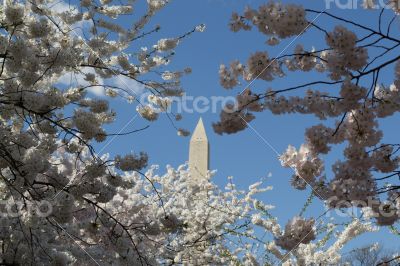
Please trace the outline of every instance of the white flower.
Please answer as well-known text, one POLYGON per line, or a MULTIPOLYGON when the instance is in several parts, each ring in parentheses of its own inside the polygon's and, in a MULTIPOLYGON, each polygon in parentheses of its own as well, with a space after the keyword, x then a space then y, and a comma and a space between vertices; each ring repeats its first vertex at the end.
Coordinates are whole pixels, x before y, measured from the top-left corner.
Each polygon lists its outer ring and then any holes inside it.
POLYGON ((295 217, 285 226, 285 230, 283 235, 275 239, 275 244, 286 250, 290 251, 295 248, 300 244, 307 244, 316 238, 314 224, 315 223, 314 219, 306 220, 300 217, 295 217))
POLYGON ((185 137, 190 135, 190 131, 188 131, 184 129, 179 129, 177 133, 179 137, 180 136, 184 136, 185 137))
POLYGON ((178 44, 179 43, 179 39, 160 39, 157 44, 157 48, 161 51, 166 51, 174 49, 178 44))
POLYGON ((200 32, 204 32, 206 28, 206 25, 205 24, 201 24, 195 27, 196 32, 197 31, 200 32))
POLYGON ((137 108, 137 112, 144 118, 149 121, 154 121, 158 119, 159 114, 156 110, 155 108, 150 105, 147 105, 143 106, 138 106, 137 108))
POLYGON ((377 7, 376 4, 376 0, 363 0, 363 2, 362 6, 366 9, 375 9, 377 7))
POLYGON ((164 7, 168 2, 167 0, 147 0, 149 6, 151 11, 157 11, 164 7))
POLYGON ((148 156, 144 153, 140 153, 139 155, 131 154, 127 155, 123 157, 119 156, 119 155, 115 157, 116 167, 124 171, 128 171, 139 170, 143 168, 147 165, 148 160, 148 156))
POLYGON ((8 3, 4 6, 5 10, 4 10, 6 21, 10 24, 17 24, 21 22, 24 16, 24 8, 22 5, 18 4, 12 4, 12 3, 7 1, 8 3))

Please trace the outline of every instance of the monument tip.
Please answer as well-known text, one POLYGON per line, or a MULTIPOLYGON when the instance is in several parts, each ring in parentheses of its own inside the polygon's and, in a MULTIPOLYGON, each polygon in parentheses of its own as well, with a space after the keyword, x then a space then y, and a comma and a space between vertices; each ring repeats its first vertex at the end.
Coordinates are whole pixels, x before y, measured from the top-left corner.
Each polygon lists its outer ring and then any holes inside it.
POLYGON ((200 117, 195 129, 192 135, 191 140, 192 141, 199 141, 203 140, 206 141, 208 140, 205 128, 203 122, 202 118, 200 117))

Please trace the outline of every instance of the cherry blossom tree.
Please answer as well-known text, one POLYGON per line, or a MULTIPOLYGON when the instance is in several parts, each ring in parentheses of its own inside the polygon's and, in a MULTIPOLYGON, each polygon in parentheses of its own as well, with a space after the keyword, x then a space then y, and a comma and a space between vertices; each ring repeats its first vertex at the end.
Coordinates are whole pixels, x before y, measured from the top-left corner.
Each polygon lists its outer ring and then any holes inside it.
MULTIPOLYGON (((165 174, 158 175, 156 166, 147 167, 148 155, 144 153, 110 156, 97 154, 93 144, 119 134, 106 132, 103 126, 116 120, 116 113, 109 108, 109 98, 118 97, 131 102, 138 101, 132 86, 139 85, 150 92, 149 105, 137 104, 137 111, 145 120, 154 121, 171 103, 170 96, 179 96, 183 93, 179 79, 190 72, 189 68, 179 71, 165 70, 174 53, 175 49, 183 39, 195 32, 205 30, 202 24, 177 37, 158 39, 153 46, 137 49, 133 46, 160 31, 160 26, 148 29, 152 17, 168 3, 163 0, 147 0, 147 10, 127 28, 123 16, 134 17, 134 1, 99 1, 83 0, 75 4, 58 3, 51 1, 4 1, 0 7, 0 132, 0 188, 1 194, 0 214, 0 265, 172 265, 176 264, 197 265, 209 264, 256 265, 268 262, 268 254, 286 265, 321 264, 336 264, 340 259, 340 250, 348 241, 362 233, 376 230, 368 221, 355 219, 346 225, 335 241, 328 243, 337 227, 333 224, 324 224, 312 218, 294 216, 282 229, 270 212, 271 206, 258 200, 256 195, 268 191, 271 187, 263 187, 261 182, 251 185, 247 191, 238 190, 230 178, 225 189, 220 189, 207 178, 193 184, 186 165, 175 169, 168 167, 165 174), (74 86, 66 86, 62 81, 66 75, 78 80, 74 86), (268 241, 259 236, 256 231, 261 231, 270 236, 268 241), (102 91, 106 97, 99 98, 95 95, 102 91)), ((280 30, 278 36, 289 36, 299 31, 299 25, 296 29, 280 30)), ((268 60, 264 54, 256 54, 263 60, 268 60)), ((258 63, 251 68, 258 69, 258 63)), ((316 164, 320 161, 313 157, 316 164)))
MULTIPOLYGON (((369 27, 347 18, 341 17, 327 10, 323 11, 312 10, 296 4, 283 4, 276 1, 271 1, 255 9, 249 7, 241 14, 234 13, 229 25, 232 31, 249 31, 255 28, 268 38, 267 45, 278 45, 281 40, 291 38, 294 47, 291 53, 283 52, 274 58, 265 51, 258 51, 251 54, 246 64, 236 60, 228 65, 221 65, 219 72, 221 86, 229 90, 247 83, 243 91, 238 94, 236 104, 228 104, 221 113, 219 121, 213 124, 215 132, 222 135, 236 133, 247 128, 257 112, 269 111, 277 115, 294 113, 303 114, 312 114, 323 121, 305 130, 305 143, 299 149, 291 146, 280 157, 283 166, 295 170, 290 184, 296 189, 303 190, 309 185, 317 196, 326 202, 330 208, 344 208, 354 206, 364 207, 365 211, 376 218, 377 223, 381 225, 393 225, 400 217, 399 184, 395 184, 399 174, 399 143, 383 143, 384 132, 379 128, 379 120, 396 114, 400 109, 400 59, 398 52, 400 40, 394 27, 398 27, 397 15, 399 10, 397 1, 389 1, 392 9, 382 8, 377 18, 376 27, 369 27), (286 87, 274 87, 272 81, 279 79, 290 80, 292 72, 303 72, 309 75, 309 82, 286 87), (323 157, 330 152, 333 146, 344 144, 343 157, 331 165, 333 176, 327 176, 325 172, 326 163, 323 157), (325 47, 305 48, 296 38, 301 35, 325 39, 325 47), (254 80, 261 80, 271 84, 266 91, 252 90, 254 80), (333 24, 333 29, 326 29, 327 25, 318 25, 318 17, 323 17, 333 24), (383 71, 392 71, 393 80, 381 79, 383 71), (381 194, 387 195, 387 200, 382 199, 381 194), (337 124, 332 127, 332 120, 337 124)), ((364 1, 364 7, 371 7, 375 1, 364 1)), ((368 14, 369 10, 357 11, 368 14)))
MULTIPOLYGON (((161 27, 150 23, 153 16, 168 3, 163 0, 147 0, 147 11, 143 14, 134 14, 134 1, 96 1, 86 0, 74 3, 46 1, 15 1, 5 0, 0 7, 0 122, 1 140, 0 158, 1 218, 1 263, 12 265, 63 265, 69 263, 92 264, 98 260, 102 263, 114 264, 149 264, 155 260, 171 259, 173 255, 173 235, 182 228, 177 217, 168 212, 155 186, 153 190, 158 199, 154 203, 153 196, 145 196, 146 187, 134 176, 121 177, 120 174, 137 173, 147 165, 148 157, 145 153, 118 155, 113 158, 104 158, 96 153, 92 144, 118 134, 106 132, 103 126, 114 121, 116 113, 109 108, 109 99, 115 97, 138 102, 132 86, 140 86, 151 93, 149 105, 137 104, 137 113, 149 121, 154 121, 170 102, 169 97, 182 95, 180 77, 191 72, 190 68, 179 71, 165 70, 181 40, 195 32, 204 30, 204 25, 199 25, 179 36, 158 39, 153 46, 138 48, 137 44, 160 31, 161 27), (109 210, 110 206, 117 204, 121 207, 134 196, 135 202, 128 213, 117 215, 115 209, 109 210), (163 242, 164 252, 152 235, 160 235, 163 230, 171 242, 163 242), (67 74, 80 82, 67 87, 62 81, 67 74), (103 91, 106 97, 98 98, 93 92, 103 91), (127 16, 132 17, 130 26, 122 19, 127 16), (149 216, 144 217, 140 209, 147 209, 149 216), (157 207, 157 211, 150 208, 152 203, 157 207), (158 224, 156 217, 162 217, 158 224)), ((198 239, 193 235, 187 233, 188 238, 182 241, 188 246, 201 242, 203 231, 199 230, 198 239)))
POLYGON ((230 176, 224 191, 210 181, 215 172, 210 172, 208 178, 194 184, 187 166, 183 165, 175 169, 168 166, 164 174, 158 175, 158 166, 150 166, 146 172, 136 171, 121 171, 104 155, 101 159, 105 164, 94 166, 89 148, 82 149, 80 161, 64 147, 52 154, 52 161, 57 162, 51 172, 43 174, 60 180, 60 176, 70 180, 80 177, 79 182, 59 190, 51 183, 40 178, 35 185, 36 197, 21 196, 2 182, 2 192, 8 206, 18 208, 5 210, 1 219, 2 263, 6 265, 18 264, 59 265, 165 265, 183 264, 194 265, 212 264, 231 265, 272 265, 271 261, 289 265, 319 264, 336 265, 341 259, 340 251, 347 242, 363 233, 377 230, 367 221, 356 220, 343 226, 320 221, 316 223, 314 219, 295 216, 282 230, 277 220, 269 211, 274 207, 258 200, 256 195, 272 190, 270 186, 263 187, 263 182, 254 183, 246 190, 238 190, 230 176), (260 237, 256 230, 262 230, 267 237, 260 237), (337 233, 337 239, 331 239, 337 233))

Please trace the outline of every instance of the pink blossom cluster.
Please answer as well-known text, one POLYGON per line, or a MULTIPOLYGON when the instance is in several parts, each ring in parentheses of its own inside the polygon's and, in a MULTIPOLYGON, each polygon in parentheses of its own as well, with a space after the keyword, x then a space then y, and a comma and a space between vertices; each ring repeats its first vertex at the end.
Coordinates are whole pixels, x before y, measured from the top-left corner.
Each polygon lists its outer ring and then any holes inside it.
MULTIPOLYGON (((333 119, 335 123, 320 123, 305 129, 305 142, 299 149, 289 146, 287 150, 280 158, 283 166, 292 168, 294 172, 290 183, 297 189, 304 189, 309 185, 318 197, 326 201, 329 207, 338 208, 346 207, 370 200, 377 200, 379 205, 372 208, 375 213, 379 224, 392 224, 398 220, 400 210, 392 202, 393 215, 385 220, 377 208, 386 205, 379 195, 392 191, 398 192, 399 185, 382 186, 382 181, 399 174, 399 144, 385 144, 384 133, 379 127, 379 119, 394 115, 400 111, 400 58, 391 56, 388 60, 379 60, 400 45, 400 40, 390 36, 390 24, 386 35, 353 21, 326 12, 320 15, 368 33, 359 37, 357 33, 342 25, 336 25, 330 32, 321 25, 313 24, 308 26, 325 36, 326 47, 307 51, 303 45, 297 44, 291 53, 272 58, 265 52, 256 52, 250 56, 246 65, 236 60, 228 66, 220 65, 220 85, 228 90, 240 86, 240 78, 251 84, 256 79, 266 80, 273 87, 272 81, 282 78, 290 78, 289 72, 309 72, 312 77, 321 77, 315 81, 274 89, 270 88, 266 91, 258 93, 247 88, 236 96, 236 106, 222 110, 219 121, 213 124, 216 134, 231 134, 244 130, 255 117, 254 113, 268 110, 277 115, 294 113, 315 115, 319 120, 333 119), (332 146, 344 146, 343 155, 330 165, 333 173, 332 177, 327 177, 324 157, 331 152, 332 146), (394 80, 388 85, 381 84, 380 72, 393 66, 394 80), (307 89, 302 97, 302 92, 286 95, 299 90, 307 89), (394 47, 386 46, 385 41, 393 43, 394 47), (386 51, 380 53, 376 51, 377 47, 386 51), (373 37, 378 37, 377 41, 373 42, 373 37)), ((318 12, 297 6, 280 4, 273 1, 266 5, 262 5, 257 12, 248 7, 242 16, 234 13, 230 25, 232 31, 251 30, 251 24, 256 25, 261 33, 282 39, 298 34, 306 34, 306 14, 318 12), (285 13, 288 21, 293 20, 292 14, 300 14, 297 18, 303 22, 292 22, 285 33, 280 32, 280 26, 285 25, 285 17, 280 25, 274 23, 285 13), (296 27, 302 25, 303 31, 296 27)), ((266 42, 272 45, 278 44, 279 40, 266 42)))

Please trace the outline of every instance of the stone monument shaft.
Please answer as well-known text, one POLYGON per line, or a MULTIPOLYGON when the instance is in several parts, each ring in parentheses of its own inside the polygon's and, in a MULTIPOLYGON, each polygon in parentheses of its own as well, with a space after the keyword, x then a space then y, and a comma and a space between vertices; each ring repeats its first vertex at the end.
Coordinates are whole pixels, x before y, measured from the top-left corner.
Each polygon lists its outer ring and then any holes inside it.
POLYGON ((207 173, 209 169, 209 144, 208 140, 202 119, 200 118, 196 127, 193 133, 190 141, 189 154, 189 166, 192 180, 196 180, 207 177, 207 173))

